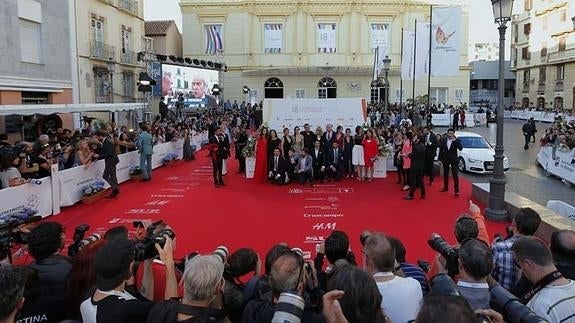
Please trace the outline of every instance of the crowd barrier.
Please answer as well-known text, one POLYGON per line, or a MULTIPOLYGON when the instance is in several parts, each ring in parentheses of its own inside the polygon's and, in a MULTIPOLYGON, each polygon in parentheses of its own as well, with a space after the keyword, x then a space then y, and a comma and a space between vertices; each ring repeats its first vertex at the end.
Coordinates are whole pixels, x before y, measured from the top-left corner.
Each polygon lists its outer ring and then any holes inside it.
POLYGON ((540 147, 537 157, 537 161, 546 171, 546 172, 558 177, 572 184, 575 184, 575 164, 571 162, 574 160, 574 150, 566 152, 558 150, 553 151, 553 147, 550 146, 540 147))
MULTIPOLYGON (((65 207, 73 205, 82 199, 84 188, 94 182, 101 181, 104 169, 104 160, 99 160, 87 167, 81 166, 59 171, 57 165, 53 165, 51 177, 42 178, 35 184, 31 183, 0 190, 0 201, 2 201, 2 207, 0 214, 16 213, 21 210, 28 209, 36 211, 38 215, 45 217, 51 215, 60 213, 60 207, 65 207)), ((174 154, 178 160, 183 157, 183 139, 172 142, 164 143, 154 146, 154 153, 152 157, 152 168, 156 168, 163 165, 163 158, 168 154, 174 154)), ((119 155, 119 162, 116 169, 119 184, 130 179, 130 167, 139 165, 139 155, 137 151, 119 155)), ((191 135, 191 147, 195 147, 196 151, 200 150, 202 145, 208 141, 206 132, 191 135)), ((110 187, 106 182, 105 188, 110 187)))
POLYGON ((522 120, 527 120, 531 118, 538 122, 545 122, 552 123, 558 116, 562 116, 564 120, 568 122, 572 120, 575 120, 575 116, 567 115, 556 113, 540 111, 521 110, 517 110, 511 111, 506 110, 504 113, 504 118, 508 118, 522 120))
POLYGON ((573 221, 575 221, 575 208, 571 205, 561 201, 557 200, 549 200, 546 206, 546 207, 563 216, 572 220, 573 221))
MULTIPOLYGON (((472 127, 479 126, 487 124, 487 118, 485 113, 466 113, 466 120, 465 118, 466 127, 472 127)), ((437 127, 437 126, 442 127, 451 127, 453 119, 453 115, 449 113, 445 113, 443 114, 432 114, 432 124, 437 127)))

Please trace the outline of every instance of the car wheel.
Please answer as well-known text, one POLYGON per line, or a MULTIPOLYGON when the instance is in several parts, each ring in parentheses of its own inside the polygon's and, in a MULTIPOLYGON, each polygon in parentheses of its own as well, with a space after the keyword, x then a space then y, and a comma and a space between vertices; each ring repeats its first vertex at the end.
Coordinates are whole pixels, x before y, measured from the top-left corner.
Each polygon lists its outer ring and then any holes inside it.
POLYGON ((458 168, 459 171, 462 172, 466 172, 466 168, 464 159, 461 157, 459 157, 458 168))

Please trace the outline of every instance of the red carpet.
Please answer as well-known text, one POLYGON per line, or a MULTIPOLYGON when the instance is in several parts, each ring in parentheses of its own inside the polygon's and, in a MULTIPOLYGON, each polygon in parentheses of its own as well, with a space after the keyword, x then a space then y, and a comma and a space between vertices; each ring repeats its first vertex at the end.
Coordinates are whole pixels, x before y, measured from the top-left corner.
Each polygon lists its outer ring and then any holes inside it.
MULTIPOLYGON (((402 199, 405 194, 396 183, 396 174, 392 172, 387 179, 377 179, 370 183, 349 179, 312 187, 293 184, 279 187, 268 184, 259 184, 235 174, 237 166, 236 160, 229 160, 229 174, 223 178, 227 186, 220 188, 214 187, 211 174, 211 162, 202 151, 196 154, 197 160, 190 162, 181 162, 169 167, 161 167, 153 172, 153 179, 146 183, 130 181, 121 185, 121 193, 117 199, 104 199, 92 205, 78 205, 63 209, 62 213, 49 219, 63 223, 66 228, 67 236, 70 240, 76 226, 83 223, 91 224, 88 235, 94 232, 102 233, 108 228, 122 224, 132 229, 132 220, 155 220, 162 219, 175 229, 177 236, 177 248, 176 253, 178 257, 195 250, 208 254, 222 243, 232 250, 242 247, 256 248, 262 258, 273 243, 286 242, 291 246, 298 246, 315 256, 315 246, 334 229, 345 231, 350 237, 352 250, 359 256, 360 249, 359 234, 364 230, 376 230, 401 238, 408 251, 408 260, 415 261, 420 258, 432 259, 433 253, 426 241, 432 232, 438 233, 453 243, 453 224, 459 213, 466 212, 471 194, 471 185, 462 179, 461 196, 457 198, 451 193, 439 193, 440 186, 427 187, 427 200, 419 200, 417 192, 414 201, 406 201, 402 199)), ((505 232, 503 224, 488 223, 489 236, 505 232)))

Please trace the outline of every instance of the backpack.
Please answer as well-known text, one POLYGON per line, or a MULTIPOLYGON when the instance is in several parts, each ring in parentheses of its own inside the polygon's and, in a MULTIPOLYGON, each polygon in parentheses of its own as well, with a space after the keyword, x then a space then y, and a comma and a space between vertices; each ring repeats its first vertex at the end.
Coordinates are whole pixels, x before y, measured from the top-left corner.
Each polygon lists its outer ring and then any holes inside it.
POLYGON ((207 308, 187 305, 183 304, 176 299, 170 299, 172 300, 163 301, 156 304, 151 310, 146 321, 152 323, 158 323, 162 322, 169 323, 173 323, 177 322, 178 313, 194 316, 184 322, 202 323, 221 322, 226 316, 225 312, 221 309, 207 308))

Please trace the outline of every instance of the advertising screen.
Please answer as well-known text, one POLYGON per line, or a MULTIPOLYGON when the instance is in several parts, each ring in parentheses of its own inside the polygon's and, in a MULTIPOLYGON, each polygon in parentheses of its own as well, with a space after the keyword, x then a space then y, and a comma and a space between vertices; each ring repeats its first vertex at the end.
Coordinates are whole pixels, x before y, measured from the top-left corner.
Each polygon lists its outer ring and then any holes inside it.
POLYGON ((182 103, 184 107, 212 107, 217 105, 216 98, 211 93, 213 85, 219 83, 219 74, 217 70, 209 70, 197 68, 173 65, 166 64, 162 64, 162 96, 166 97, 166 101, 169 106, 174 106, 178 101, 182 103))

